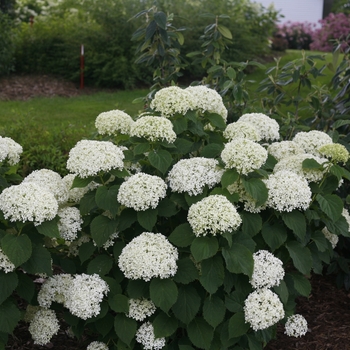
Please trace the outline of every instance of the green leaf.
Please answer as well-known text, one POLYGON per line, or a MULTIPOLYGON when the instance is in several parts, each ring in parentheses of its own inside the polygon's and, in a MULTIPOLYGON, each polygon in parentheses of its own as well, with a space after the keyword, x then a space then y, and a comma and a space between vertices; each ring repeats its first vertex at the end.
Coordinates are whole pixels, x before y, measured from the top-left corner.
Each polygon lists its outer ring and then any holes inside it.
MULTIPOLYGON (((174 143, 177 149, 180 154, 187 154, 191 150, 193 146, 193 142, 190 141, 185 139, 179 138, 177 138, 174 143)), ((186 129, 184 130, 187 130, 187 125, 186 123, 186 129)), ((187 118, 186 121, 187 123, 187 118)))
POLYGON ((188 257, 184 257, 186 258, 182 258, 177 261, 177 271, 175 276, 174 277, 174 281, 177 283, 187 284, 199 278, 199 274, 198 270, 191 259, 188 257))
POLYGON ((230 30, 226 27, 221 25, 218 25, 217 27, 218 31, 222 34, 221 35, 228 39, 232 39, 232 35, 230 30))
POLYGON ((87 273, 89 274, 93 274, 95 273, 101 276, 108 274, 111 269, 113 265, 113 261, 111 257, 108 255, 103 254, 101 255, 97 255, 94 259, 90 261, 87 267, 87 273))
POLYGON ((256 213, 251 213, 245 211, 241 213, 242 221, 242 232, 252 237, 262 230, 262 219, 260 215, 256 213))
POLYGON ((217 296, 213 295, 211 295, 206 298, 204 302, 203 309, 203 316, 206 321, 213 327, 216 328, 224 319, 226 311, 226 307, 224 301, 217 296))
POLYGON ((278 295, 283 303, 286 304, 288 301, 289 295, 289 291, 287 286, 285 282, 282 280, 279 285, 274 287, 274 290, 278 295))
POLYGON ((23 234, 19 236, 15 236, 11 234, 6 234, 1 240, 1 246, 5 255, 6 255, 13 264, 17 267, 19 266, 29 259, 32 253, 32 245, 31 241, 28 236, 23 234))
POLYGON ((0 304, 2 304, 12 293, 17 287, 18 283, 18 278, 16 273, 14 272, 10 272, 6 273, 2 271, 0 271, 0 304))
POLYGON ((167 17, 165 13, 160 11, 155 13, 154 14, 154 19, 158 26, 163 29, 166 30, 167 17))
POLYGON ((336 195, 332 194, 327 194, 323 196, 319 194, 316 197, 316 199, 319 204, 321 209, 324 213, 328 215, 328 217, 334 221, 337 221, 340 217, 342 213, 343 207, 343 203, 340 197, 336 195))
POLYGON ((139 299, 143 297, 148 297, 149 283, 146 282, 140 279, 138 280, 130 280, 128 281, 127 290, 128 295, 130 298, 139 299))
POLYGON ((90 240, 90 242, 86 242, 82 244, 79 248, 79 255, 80 261, 82 264, 93 256, 94 251, 95 253, 96 247, 90 240))
POLYGON ((243 185, 248 194, 255 200, 257 208, 259 206, 260 206, 265 203, 268 197, 268 191, 263 181, 257 178, 251 178, 247 180, 243 179, 242 178, 243 185))
POLYGON ((163 198, 165 199, 161 200, 157 208, 158 212, 158 215, 162 217, 169 217, 173 216, 177 214, 178 210, 175 203, 169 199, 167 198, 163 198))
POLYGON ((42 234, 48 237, 53 238, 59 238, 60 236, 58 228, 58 218, 55 218, 49 221, 46 221, 36 227, 37 231, 42 234))
POLYGON ((75 177, 72 184, 71 188, 83 188, 87 186, 93 181, 93 177, 84 178, 80 178, 77 176, 75 176, 75 177))
POLYGON ((150 149, 150 144, 148 143, 140 143, 136 145, 135 144, 134 150, 134 154, 135 156, 141 154, 143 154, 149 151, 150 149))
MULTIPOLYGON (((181 117, 174 120, 172 120, 174 130, 177 135, 181 134, 183 131, 187 130, 188 120, 185 118, 181 117)), ((175 142, 175 146, 178 147, 178 144, 182 142, 183 141, 187 144, 189 141, 179 138, 177 138, 175 142)))
POLYGON ((168 238, 171 243, 178 247, 186 247, 190 245, 192 245, 191 244, 195 238, 195 236, 189 223, 185 223, 176 227, 173 232, 172 232, 168 238))
POLYGON ((225 274, 223 261, 220 255, 218 255, 211 258, 201 261, 201 274, 199 280, 202 285, 210 294, 214 294, 217 290, 223 283, 225 274))
POLYGON ((225 260, 227 269, 233 273, 242 273, 250 277, 252 276, 254 263, 252 254, 250 250, 243 245, 237 243, 228 248, 223 248, 222 253, 225 260))
POLYGON ((268 245, 271 248, 272 252, 277 249, 284 244, 288 237, 286 228, 282 225, 278 223, 271 225, 268 223, 264 223, 263 227, 262 228, 262 235, 265 241, 268 245))
POLYGON ((105 186, 101 186, 96 190, 95 200, 98 207, 109 211, 114 217, 118 211, 119 206, 120 206, 117 200, 118 190, 119 190, 119 186, 113 186, 109 188, 105 186))
POLYGON ((197 316, 187 327, 188 336, 193 344, 195 346, 201 349, 207 349, 209 350, 214 334, 213 328, 203 319, 198 317, 197 316))
POLYGON ((197 262, 211 257, 215 255, 218 251, 219 247, 218 241, 216 237, 211 237, 205 236, 203 237, 196 237, 193 241, 190 248, 193 256, 197 262))
POLYGON ((150 162, 151 165, 163 173, 164 175, 170 166, 172 162, 172 157, 170 153, 168 151, 164 150, 160 150, 156 151, 154 150, 149 153, 148 158, 150 162))
POLYGON ((152 230, 155 225, 157 221, 157 216, 158 212, 157 209, 147 209, 149 210, 142 211, 138 211, 137 214, 137 219, 140 225, 144 228, 149 231, 153 231, 152 230))
POLYGON ((319 251, 322 252, 326 251, 328 248, 328 241, 325 236, 321 231, 315 231, 311 233, 311 238, 315 243, 319 251))
POLYGON ((318 163, 315 159, 309 158, 311 159, 305 159, 302 163, 302 169, 317 169, 322 170, 323 168, 322 164, 318 163))
POLYGON ((23 273, 19 273, 18 276, 18 285, 16 289, 17 294, 26 301, 30 304, 31 304, 33 298, 35 293, 35 287, 32 278, 27 275, 23 273))
POLYGON ((177 319, 186 324, 187 324, 193 320, 199 310, 201 303, 201 299, 196 290, 193 286, 189 285, 187 286, 183 286, 179 288, 178 293, 178 297, 176 303, 172 306, 172 310, 177 319))
POLYGON ((94 321, 94 326, 95 326, 98 333, 104 337, 110 332, 113 327, 114 321, 114 317, 112 314, 108 314, 102 318, 98 319, 94 321))
POLYGON ((157 316, 155 318, 152 323, 154 330, 155 338, 168 337, 175 333, 178 327, 178 322, 176 318, 168 316, 168 315, 162 312, 159 312, 157 316))
POLYGON ((235 69, 231 68, 233 67, 228 67, 228 68, 226 72, 228 77, 232 80, 234 80, 236 76, 236 72, 235 69))
POLYGON ((250 327, 249 323, 245 323, 245 317, 243 312, 237 312, 230 318, 229 323, 229 334, 230 338, 234 338, 239 337, 247 333, 250 327))
POLYGON ((177 299, 178 295, 178 290, 176 284, 172 280, 168 279, 160 279, 156 278, 151 280, 150 287, 150 296, 155 305, 161 309, 166 313, 168 312, 170 308, 174 305, 177 299))
POLYGON ((294 265, 301 273, 305 274, 309 274, 311 270, 313 262, 310 250, 306 247, 303 247, 300 243, 295 241, 291 241, 291 242, 286 243, 286 247, 293 261, 294 265))
POLYGON ((111 219, 104 215, 100 215, 95 217, 92 221, 90 225, 91 232, 91 236, 95 242, 98 247, 102 247, 103 245, 110 237, 113 234, 117 231, 117 221, 111 219))
POLYGON ((234 183, 238 180, 239 176, 238 172, 234 169, 229 169, 224 172, 221 179, 221 183, 224 188, 226 188, 230 185, 234 183))
POLYGON ((96 191, 91 191, 87 193, 86 193, 80 201, 80 211, 82 215, 86 215, 90 213, 91 211, 97 207, 97 205, 95 201, 95 195, 96 191))
POLYGON ((209 113, 211 114, 207 114, 206 117, 210 122, 212 125, 222 130, 226 128, 226 123, 222 116, 218 114, 214 113, 209 113))
POLYGON ((0 305, 0 332, 7 333, 11 334, 17 325, 21 318, 21 314, 15 304, 9 301, 5 301, 4 303, 0 305))
POLYGON ((137 214, 134 209, 125 208, 127 209, 123 209, 119 217, 118 228, 119 231, 121 232, 130 227, 133 223, 137 221, 137 214))
POLYGON ((114 294, 109 297, 108 302, 109 305, 112 310, 118 313, 125 313, 125 314, 129 312, 129 300, 125 295, 119 294, 114 294))
POLYGON ((50 252, 44 247, 40 244, 33 244, 31 257, 22 265, 23 269, 28 273, 35 274, 45 274, 51 277, 52 273, 52 260, 50 252))
POLYGON ((303 241, 306 235, 306 220, 304 215, 300 212, 296 210, 291 211, 293 212, 286 212, 282 213, 282 218, 287 227, 293 231, 295 235, 301 239, 303 241))
POLYGON ((130 344, 134 337, 136 333, 137 327, 137 323, 134 319, 130 318, 129 318, 123 313, 119 313, 115 316, 114 321, 114 329, 118 337, 126 344, 130 346, 130 344))
POLYGON ((200 152, 200 156, 202 157, 209 158, 215 158, 219 157, 222 151, 223 147, 222 145, 213 143, 210 143, 202 148, 200 152))
POLYGON ((292 276, 294 284, 294 287, 298 293, 299 292, 302 296, 308 297, 310 295, 311 289, 311 284, 310 282, 304 275, 293 273, 292 276))

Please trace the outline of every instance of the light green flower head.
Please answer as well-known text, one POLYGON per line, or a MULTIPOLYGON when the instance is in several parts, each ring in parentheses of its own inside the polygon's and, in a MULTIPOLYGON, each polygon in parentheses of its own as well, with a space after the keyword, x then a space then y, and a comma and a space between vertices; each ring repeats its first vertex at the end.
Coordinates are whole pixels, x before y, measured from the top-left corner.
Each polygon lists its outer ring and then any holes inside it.
POLYGON ((320 153, 328 158, 330 158, 333 163, 345 163, 348 161, 349 157, 349 153, 345 146, 342 145, 338 143, 333 143, 335 144, 327 144, 320 147, 319 150, 320 153))

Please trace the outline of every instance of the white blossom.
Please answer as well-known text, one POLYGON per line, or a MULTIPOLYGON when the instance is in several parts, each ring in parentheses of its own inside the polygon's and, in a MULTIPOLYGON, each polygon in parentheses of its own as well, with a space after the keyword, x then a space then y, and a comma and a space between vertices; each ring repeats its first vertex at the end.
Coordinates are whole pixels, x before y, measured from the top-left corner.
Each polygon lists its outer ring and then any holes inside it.
POLYGON ((339 239, 339 237, 337 235, 330 232, 327 227, 324 227, 322 230, 322 232, 327 240, 331 243, 333 249, 335 248, 338 243, 339 239))
POLYGON ((324 145, 331 144, 333 143, 332 139, 329 135, 324 132, 317 130, 311 130, 313 131, 303 132, 299 132, 294 136, 293 141, 297 143, 304 151, 306 153, 310 153, 316 156, 322 157, 320 156, 322 156, 319 151, 319 148, 324 145))
POLYGON ((318 150, 320 154, 330 159, 333 163, 342 163, 344 164, 348 161, 349 157, 349 153, 345 146, 341 144, 337 143, 332 143, 334 144, 328 144, 321 146, 318 150))
POLYGON ((306 320, 303 316, 299 314, 296 314, 289 317, 288 317, 287 321, 285 325, 285 334, 289 336, 298 337, 304 336, 307 333, 308 329, 308 325, 306 320))
POLYGON ((156 307, 154 303, 150 300, 143 298, 141 299, 129 299, 129 313, 126 315, 130 318, 132 318, 138 321, 142 321, 146 318, 150 316, 156 311, 156 307))
POLYGON ((11 272, 15 270, 15 265, 11 262, 7 256, 0 247, 0 270, 2 270, 6 273, 11 272))
POLYGON ((107 345, 105 343, 97 341, 95 341, 91 342, 87 347, 86 350, 107 350, 109 349, 107 345))
POLYGON ((261 140, 260 132, 259 131, 254 124, 248 122, 240 121, 236 121, 238 122, 234 122, 227 125, 225 131, 224 129, 223 135, 228 141, 232 141, 235 139, 240 138, 244 138, 257 142, 261 140))
POLYGON ((63 207, 58 210, 59 221, 58 222, 58 227, 60 235, 62 238, 68 241, 72 241, 77 238, 77 234, 81 229, 83 221, 80 212, 78 208, 74 207, 63 207))
POLYGON ((178 250, 169 242, 165 236, 159 233, 144 232, 130 241, 123 249, 119 257, 118 264, 120 269, 128 279, 141 279, 148 281, 157 277, 163 279, 174 276, 177 270, 178 250))
POLYGON ((130 115, 118 109, 100 113, 97 117, 95 121, 95 126, 99 134, 104 135, 117 135, 118 133, 123 134, 129 134, 131 126, 134 122, 130 115))
POLYGON ((8 162, 10 165, 14 165, 18 163, 20 159, 20 155, 22 154, 23 150, 22 146, 20 145, 12 139, 8 137, 1 137, 0 135, 0 162, 6 159, 7 157, 8 162))
POLYGON ((268 153, 272 155, 278 161, 284 158, 305 153, 304 151, 296 142, 292 141, 284 140, 285 141, 275 142, 271 143, 273 144, 268 145, 267 149, 268 153))
POLYGON ((153 325, 149 322, 147 322, 142 324, 136 333, 136 341, 141 344, 142 344, 144 350, 157 350, 162 349, 165 345, 166 343, 165 338, 155 338, 153 325))

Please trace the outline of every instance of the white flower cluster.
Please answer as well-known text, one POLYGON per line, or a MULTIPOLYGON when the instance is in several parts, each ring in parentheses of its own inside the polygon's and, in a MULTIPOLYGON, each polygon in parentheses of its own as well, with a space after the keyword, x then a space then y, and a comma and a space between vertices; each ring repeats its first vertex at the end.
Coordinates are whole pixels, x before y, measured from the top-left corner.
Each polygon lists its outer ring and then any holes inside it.
POLYGON ((110 110, 112 111, 103 112, 98 115, 95 121, 95 126, 99 134, 104 135, 117 135, 118 133, 125 134, 129 134, 131 126, 134 122, 130 115, 129 115, 123 111, 119 110, 110 110))
POLYGON ((285 211, 289 212, 295 209, 305 210, 310 206, 312 193, 310 188, 306 180, 295 173, 286 170, 282 170, 268 176, 268 179, 264 181, 268 190, 268 198, 266 204, 267 206, 275 209, 281 212, 285 211))
POLYGON ((249 113, 241 116, 238 120, 239 121, 247 122, 253 124, 260 133, 260 138, 267 141, 270 140, 277 140, 280 138, 279 131, 279 125, 276 120, 273 119, 264 114, 260 113, 249 113))
POLYGON ((278 161, 284 158, 291 156, 299 155, 305 153, 304 151, 296 142, 292 141, 284 140, 286 141, 274 142, 272 144, 268 145, 267 149, 268 153, 272 155, 278 161))
POLYGON ((245 302, 244 308, 245 320, 246 322, 250 323, 250 324, 254 331, 262 330, 267 328, 275 324, 279 321, 284 318, 285 313, 283 307, 283 305, 276 294, 269 289, 265 288, 261 289, 258 289, 249 294, 245 302))
POLYGON ((23 182, 19 185, 14 185, 4 189, 0 196, 0 209, 4 214, 5 219, 10 219, 10 221, 19 221, 24 222, 29 221, 34 222, 34 225, 39 225, 43 222, 52 220, 57 215, 58 207, 58 203, 53 193, 46 188, 34 182, 23 182))
POLYGON ((211 195, 191 205, 188 211, 187 219, 194 233, 197 237, 201 236, 221 234, 227 231, 236 231, 242 222, 241 218, 233 204, 223 195, 211 195))
POLYGON ((157 92, 154 97, 150 104, 150 108, 161 113, 165 117, 169 118, 175 114, 185 114, 191 108, 192 104, 192 95, 186 90, 176 86, 171 86, 162 89, 157 92))
POLYGON ((169 186, 173 192, 177 192, 179 193, 186 192, 190 195, 197 195, 203 192, 204 188, 206 185, 210 188, 220 182, 222 175, 224 171, 218 167, 219 163, 217 160, 208 158, 198 157, 187 159, 182 159, 175 164, 168 175, 169 186))
POLYGON ((264 288, 270 288, 279 285, 285 274, 282 261, 274 256, 273 254, 265 250, 259 250, 253 254, 254 263, 254 267, 252 276, 250 282, 253 287, 257 289, 264 288))
POLYGON ((146 318, 150 316, 156 311, 156 307, 152 301, 144 298, 140 299, 129 299, 129 313, 126 315, 130 318, 132 318, 138 321, 142 321, 146 318))
POLYGON ((350 215, 347 209, 345 208, 343 208, 342 215, 345 219, 348 225, 348 231, 350 234, 350 215))
POLYGON ((298 337, 304 336, 307 333, 308 329, 308 325, 306 320, 303 316, 299 314, 296 314, 289 317, 288 317, 287 321, 285 325, 285 334, 289 336, 298 337))
POLYGON ((176 134, 173 129, 173 125, 170 120, 164 117, 152 116, 148 115, 140 118, 135 121, 132 126, 130 131, 130 135, 146 139, 151 142, 160 141, 166 141, 169 143, 175 142, 176 138, 176 134))
POLYGON ((68 195, 67 202, 72 203, 79 203, 79 202, 84 195, 88 192, 96 188, 100 185, 95 182, 90 182, 87 186, 83 187, 76 187, 72 188, 73 182, 76 176, 75 174, 66 174, 68 175, 64 176, 62 180, 66 187, 68 191, 68 195))
POLYGON ((57 334, 60 327, 58 320, 54 311, 49 309, 39 309, 35 314, 29 325, 28 329, 34 341, 34 344, 40 345, 44 345, 50 342, 53 335, 57 334))
POLYGON ((248 139, 244 139, 236 139, 226 144, 221 154, 221 158, 225 164, 225 167, 230 169, 235 168, 240 173, 246 175, 254 170, 258 169, 266 162, 268 154, 266 150, 259 144, 255 142, 248 139))
POLYGON ((145 281, 149 281, 153 278, 157 277, 163 279, 168 278, 175 275, 177 268, 178 251, 167 239, 165 236, 159 233, 144 232, 130 241, 123 249, 119 257, 118 264, 120 269, 128 279, 142 279, 145 281))
POLYGON ((117 197, 118 202, 127 207, 132 208, 137 211, 144 211, 150 208, 156 208, 158 204, 160 199, 164 198, 166 195, 167 186, 163 179, 157 176, 144 173, 141 172, 131 176, 125 181, 121 185, 117 197))
POLYGON ((304 151, 306 153, 310 153, 316 156, 322 156, 319 151, 319 148, 324 145, 331 144, 333 143, 332 139, 329 135, 324 132, 316 130, 311 130, 313 131, 303 132, 299 132, 294 136, 293 141, 297 143, 304 151))
POLYGON ((282 159, 278 161, 274 168, 275 173, 282 170, 287 170, 292 172, 304 178, 309 182, 317 182, 321 181, 324 175, 326 170, 318 169, 304 169, 302 166, 303 161, 307 159, 312 159, 321 165, 327 160, 311 154, 303 153, 304 154, 293 155, 282 159))
POLYGON ((75 207, 63 207, 58 210, 59 221, 58 222, 58 227, 60 235, 62 238, 68 241, 72 241, 77 238, 77 234, 80 230, 83 222, 79 209, 75 207))
POLYGON ((123 170, 124 165, 123 161, 124 157, 122 150, 111 142, 107 141, 81 140, 70 150, 66 168, 71 172, 83 178, 96 175, 103 170, 107 172, 113 169, 123 170))
POLYGON ((184 90, 190 92, 192 99, 191 109, 199 110, 203 113, 205 112, 220 114, 226 123, 228 112, 224 104, 221 96, 216 90, 209 88, 205 86, 189 86, 184 90))
POLYGON ((7 157, 8 162, 10 165, 14 165, 18 163, 20 159, 20 155, 22 154, 23 150, 22 146, 20 145, 12 139, 8 137, 1 137, 0 135, 0 162, 4 161, 7 157))
POLYGON ((335 248, 338 243, 339 239, 339 237, 335 234, 331 233, 327 228, 328 227, 324 227, 322 230, 322 232, 327 240, 331 243, 333 249, 335 248))
POLYGON ((249 139, 249 140, 257 142, 261 140, 261 137, 259 131, 254 124, 248 122, 240 121, 236 121, 238 122, 234 122, 227 125, 225 131, 224 129, 223 136, 229 141, 231 141, 238 138, 242 138, 249 139))
POLYGON ((349 153, 345 146, 341 144, 335 143, 333 144, 328 144, 324 145, 319 148, 319 153, 328 158, 330 158, 333 163, 341 163, 345 164, 348 161, 349 157, 349 153))
POLYGON ((157 350, 162 349, 165 345, 166 343, 165 338, 155 338, 153 325, 149 322, 144 322, 137 331, 136 334, 136 341, 141 344, 143 345, 143 349, 146 350, 157 350))
POLYGON ((9 259, 2 250, 0 247, 0 270, 2 270, 6 273, 11 272, 15 269, 15 266, 9 259))
POLYGON ((91 342, 87 347, 86 350, 107 350, 109 349, 107 345, 105 343, 97 341, 95 341, 91 342))
MULTIPOLYGON (((114 232, 116 233, 111 234, 107 241, 102 245, 102 248, 106 250, 110 247, 114 245, 114 240, 119 237, 119 233, 118 232, 114 232)), ((94 240, 93 243, 96 247, 97 245, 95 241, 94 240)))

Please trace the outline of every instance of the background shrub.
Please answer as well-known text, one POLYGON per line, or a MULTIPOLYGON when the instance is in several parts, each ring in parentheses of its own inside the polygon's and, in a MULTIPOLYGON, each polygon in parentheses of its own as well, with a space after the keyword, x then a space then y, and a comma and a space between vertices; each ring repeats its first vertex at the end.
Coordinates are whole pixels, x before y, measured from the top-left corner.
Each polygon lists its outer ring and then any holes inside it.
POLYGON ((10 19, 9 16, 0 11, 0 76, 10 73, 14 68, 14 55, 15 47, 14 42, 13 23, 10 19))

